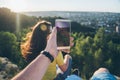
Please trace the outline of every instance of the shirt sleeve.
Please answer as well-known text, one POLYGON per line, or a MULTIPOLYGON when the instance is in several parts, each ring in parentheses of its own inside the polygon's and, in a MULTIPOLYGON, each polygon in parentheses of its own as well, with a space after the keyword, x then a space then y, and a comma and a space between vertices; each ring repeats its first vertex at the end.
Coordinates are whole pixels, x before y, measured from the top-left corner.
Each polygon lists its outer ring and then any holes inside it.
POLYGON ((58 54, 57 59, 56 57, 56 62, 58 65, 59 66, 63 65, 64 63, 64 61, 63 56, 61 50, 58 54))

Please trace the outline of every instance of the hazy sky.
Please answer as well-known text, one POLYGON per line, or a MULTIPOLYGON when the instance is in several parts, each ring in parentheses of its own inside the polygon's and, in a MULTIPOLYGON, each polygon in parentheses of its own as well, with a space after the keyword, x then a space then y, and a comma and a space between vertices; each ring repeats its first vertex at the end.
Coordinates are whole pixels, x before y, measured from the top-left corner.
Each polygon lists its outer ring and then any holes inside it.
POLYGON ((12 10, 13 11, 17 12, 26 11, 95 11, 110 12, 120 12, 120 0, 0 0, 0 7, 6 7, 12 10))

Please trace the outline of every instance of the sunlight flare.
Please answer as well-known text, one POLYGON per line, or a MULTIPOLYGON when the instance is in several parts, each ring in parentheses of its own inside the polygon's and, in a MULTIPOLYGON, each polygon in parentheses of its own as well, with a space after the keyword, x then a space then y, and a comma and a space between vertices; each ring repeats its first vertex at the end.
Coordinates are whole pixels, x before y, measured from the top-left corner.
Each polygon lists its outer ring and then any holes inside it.
POLYGON ((16 15, 16 32, 19 33, 20 29, 20 16, 18 12, 16 15))
POLYGON ((27 4, 26 0, 12 0, 8 1, 9 5, 8 5, 11 10, 16 12, 20 12, 26 10, 27 8, 27 4))

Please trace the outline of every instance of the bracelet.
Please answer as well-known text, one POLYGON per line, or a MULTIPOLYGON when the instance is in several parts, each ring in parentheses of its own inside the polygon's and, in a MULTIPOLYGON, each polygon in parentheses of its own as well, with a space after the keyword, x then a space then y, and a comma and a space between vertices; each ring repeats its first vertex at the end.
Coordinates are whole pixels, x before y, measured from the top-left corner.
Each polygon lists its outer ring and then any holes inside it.
POLYGON ((41 53, 47 57, 47 59, 48 57, 51 62, 51 64, 54 60, 54 58, 49 52, 45 51, 41 51, 41 53))

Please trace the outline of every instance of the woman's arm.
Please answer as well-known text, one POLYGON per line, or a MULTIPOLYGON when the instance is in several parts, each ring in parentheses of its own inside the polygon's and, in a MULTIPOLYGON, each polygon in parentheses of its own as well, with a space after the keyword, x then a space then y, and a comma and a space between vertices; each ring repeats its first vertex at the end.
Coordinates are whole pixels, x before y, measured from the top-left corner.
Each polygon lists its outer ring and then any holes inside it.
MULTIPOLYGON (((44 55, 42 54, 41 54, 35 59, 23 70, 14 77, 13 76, 12 80, 41 80, 45 73, 50 63, 50 59, 44 55)), ((56 28, 53 28, 53 30, 48 40, 47 45, 45 49, 45 51, 47 51, 55 58, 57 55, 58 54, 57 51, 56 36, 56 30, 57 32, 56 28)))
POLYGON ((49 66, 50 62, 50 61, 47 57, 42 54, 40 54, 36 59, 31 62, 28 66, 17 75, 11 80, 41 80, 45 73, 48 66, 49 66))
POLYGON ((59 66, 62 71, 65 72, 67 69, 69 65, 69 60, 72 59, 70 55, 65 55, 64 62, 64 64, 60 66, 59 66))

